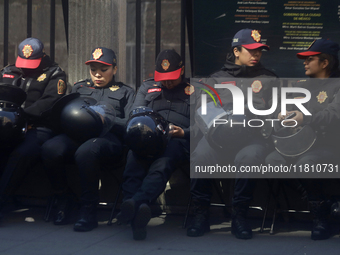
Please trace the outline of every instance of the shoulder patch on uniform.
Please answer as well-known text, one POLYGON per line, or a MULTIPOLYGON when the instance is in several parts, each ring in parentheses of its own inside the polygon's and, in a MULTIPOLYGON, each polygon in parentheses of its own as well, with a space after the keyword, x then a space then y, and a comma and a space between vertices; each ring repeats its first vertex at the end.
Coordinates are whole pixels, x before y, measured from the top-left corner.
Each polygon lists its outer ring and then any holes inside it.
POLYGON ((194 93, 195 90, 193 85, 189 84, 189 85, 185 87, 184 91, 186 95, 190 95, 194 93))
POLYGON ((255 80, 251 85, 253 92, 256 93, 260 92, 262 88, 262 84, 261 81, 257 80, 255 80))
POLYGON ((65 94, 66 90, 66 86, 65 82, 61 79, 60 78, 57 85, 58 89, 58 94, 65 94))

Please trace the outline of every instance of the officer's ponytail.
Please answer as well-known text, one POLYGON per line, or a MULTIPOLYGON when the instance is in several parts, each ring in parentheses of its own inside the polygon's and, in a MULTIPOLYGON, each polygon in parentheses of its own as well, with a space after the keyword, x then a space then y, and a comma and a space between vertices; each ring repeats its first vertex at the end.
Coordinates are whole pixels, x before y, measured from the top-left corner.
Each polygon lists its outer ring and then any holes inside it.
POLYGON ((227 61, 229 61, 235 63, 236 58, 234 54, 234 48, 236 47, 239 52, 240 51, 242 51, 242 46, 235 46, 235 47, 232 47, 230 52, 226 54, 228 55, 226 57, 227 61))
POLYGON ((328 54, 322 53, 318 55, 319 59, 319 63, 327 59, 329 63, 327 67, 326 66, 327 74, 328 74, 333 77, 340 77, 339 62, 339 61, 338 57, 328 54))

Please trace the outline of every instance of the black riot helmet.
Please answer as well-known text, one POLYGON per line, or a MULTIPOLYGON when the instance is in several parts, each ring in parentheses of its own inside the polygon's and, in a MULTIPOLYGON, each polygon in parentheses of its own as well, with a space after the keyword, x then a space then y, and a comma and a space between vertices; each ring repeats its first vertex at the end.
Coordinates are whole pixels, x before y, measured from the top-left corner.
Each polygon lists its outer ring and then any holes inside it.
POLYGON ((215 106, 213 101, 207 103, 207 110, 208 114, 201 114, 201 107, 197 109, 197 112, 195 120, 196 123, 204 135, 210 146, 215 150, 222 151, 227 153, 231 153, 236 152, 244 147, 247 143, 251 137, 251 133, 247 125, 248 119, 246 115, 233 115, 232 104, 226 106, 222 108, 220 105, 215 106))
POLYGON ((126 129, 126 135, 125 140, 128 147, 139 156, 145 158, 151 158, 156 157, 161 154, 164 150, 170 137, 170 130, 171 124, 168 124, 166 120, 158 113, 147 107, 138 107, 133 109, 127 122, 126 129))
POLYGON ((26 133, 27 129, 26 118, 25 119, 23 108, 22 110, 21 105, 26 99, 26 93, 21 89, 13 85, 8 84, 0 83, 0 135, 1 147, 9 145, 14 145, 11 143, 23 139, 26 133))
POLYGON ((59 119, 59 129, 70 137, 77 141, 82 143, 89 139, 102 136, 108 132, 114 124, 115 112, 112 106, 104 102, 99 102, 91 97, 83 97, 76 93, 72 93, 58 100, 53 107, 54 118, 59 119))
POLYGON ((308 125, 296 127, 283 126, 279 123, 275 122, 274 125, 274 130, 271 136, 273 142, 276 150, 281 154, 288 157, 295 157, 300 155, 304 153, 310 149, 314 144, 316 140, 317 136, 314 130, 308 125))

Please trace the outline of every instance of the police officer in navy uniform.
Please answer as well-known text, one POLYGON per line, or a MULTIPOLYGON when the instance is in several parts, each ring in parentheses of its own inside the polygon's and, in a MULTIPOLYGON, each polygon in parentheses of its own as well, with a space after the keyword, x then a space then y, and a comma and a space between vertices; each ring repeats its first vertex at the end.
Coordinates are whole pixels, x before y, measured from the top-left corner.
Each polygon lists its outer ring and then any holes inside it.
POLYGON ((26 92, 27 96, 25 101, 22 106, 24 110, 27 120, 28 130, 23 141, 11 144, 12 149, 8 149, 8 144, 2 144, 1 147, 6 146, 6 149, 1 152, 1 156, 2 169, 3 173, 0 184, 0 196, 2 203, 20 185, 28 171, 39 159, 41 150, 41 145, 47 140, 53 137, 52 125, 49 116, 48 111, 58 99, 65 95, 67 89, 65 72, 54 62, 50 58, 45 52, 43 43, 38 38, 27 38, 20 43, 18 49, 18 54, 15 65, 10 65, 1 70, 1 82, 19 87, 26 92))
MULTIPOLYGON (((72 203, 72 193, 67 182, 65 164, 71 162, 75 161, 77 167, 79 172, 82 190, 80 199, 81 205, 80 214, 78 219, 74 226, 74 231, 89 231, 98 226, 98 222, 96 216, 96 208, 99 201, 99 194, 98 190, 100 170, 104 168, 112 170, 113 164, 122 158, 123 141, 125 126, 134 98, 134 90, 130 87, 120 82, 115 81, 115 75, 117 71, 116 56, 113 50, 103 47, 97 47, 92 51, 90 60, 84 63, 90 66, 90 71, 91 79, 85 79, 74 84, 71 93, 79 93, 81 97, 90 97, 99 102, 105 102, 114 108, 116 116, 112 127, 109 132, 98 137, 91 138, 84 141, 77 139, 77 133, 76 122, 74 133, 61 134, 48 141, 43 145, 42 152, 42 157, 44 165, 56 195, 59 202, 57 213, 54 218, 54 224, 61 225, 69 223, 69 214, 72 203)), ((66 121, 72 122, 72 118, 66 121)))
POLYGON ((146 227, 151 217, 151 212, 149 206, 164 190, 171 175, 177 168, 179 164, 189 160, 190 113, 190 98, 194 92, 194 87, 183 77, 184 71, 184 66, 180 55, 174 50, 167 49, 159 53, 156 60, 154 79, 147 80, 143 83, 138 92, 134 102, 133 109, 140 106, 146 106, 151 108, 162 116, 167 121, 173 124, 174 128, 172 132, 172 137, 169 141, 163 153, 155 158, 142 158, 131 150, 128 153, 127 162, 123 176, 123 190, 124 198, 121 207, 121 212, 117 215, 117 219, 124 224, 131 223, 134 240, 142 240, 146 238, 146 227))
MULTIPOLYGON (((258 30, 246 29, 242 29, 235 34, 231 46, 231 51, 227 56, 226 62, 222 69, 212 74, 208 80, 212 80, 217 84, 232 82, 243 91, 246 96, 247 90, 251 86, 253 95, 254 107, 260 110, 269 109, 271 104, 271 89, 273 85, 273 81, 277 76, 272 72, 268 70, 259 62, 262 55, 262 50, 269 50, 269 46, 261 43, 261 35, 258 30)), ((226 133, 225 136, 229 136, 233 141, 226 142, 228 147, 222 151, 218 151, 211 147, 207 139, 203 137, 191 155, 191 165, 196 166, 209 165, 213 165, 217 162, 224 162, 225 164, 235 165, 239 170, 241 166, 259 165, 264 162, 267 152, 267 142, 258 129, 257 133, 252 133, 248 134, 247 131, 234 136, 226 133)), ((248 178, 236 178, 232 205, 232 232, 238 239, 247 239, 252 238, 252 230, 246 219, 249 206, 252 199, 256 181, 248 178)), ((191 191, 194 207, 194 218, 191 225, 187 230, 187 235, 193 237, 201 236, 210 231, 209 218, 209 209, 212 192, 212 183, 213 179, 193 178, 191 181, 191 191)), ((228 91, 219 90, 221 93, 222 102, 227 98, 223 104, 228 105, 227 97, 222 94, 228 91)), ((227 131, 228 132, 233 132, 234 127, 227 131)))
MULTIPOLYGON (((275 165, 285 165, 292 164, 305 167, 307 165, 315 167, 318 164, 336 164, 338 156, 340 140, 339 138, 340 120, 340 95, 339 91, 340 87, 339 79, 340 75, 339 68, 338 52, 340 48, 338 44, 332 40, 322 39, 318 39, 309 47, 307 51, 297 53, 297 57, 304 60, 305 74, 311 78, 298 81, 294 86, 307 89, 311 94, 311 99, 303 105, 312 115, 305 115, 293 105, 288 105, 288 112, 284 115, 279 112, 278 119, 282 120, 288 115, 295 113, 295 117, 285 121, 285 125, 293 125, 297 124, 298 127, 310 126, 316 133, 316 140, 314 144, 314 137, 311 137, 311 148, 300 155, 293 157, 288 157, 275 151, 268 155, 266 159, 266 164, 275 165)), ((328 179, 301 179, 301 183, 306 190, 312 216, 313 216, 313 225, 311 233, 311 239, 316 240, 328 239, 330 235, 330 228, 327 220, 330 211, 330 207, 324 189, 325 185, 329 185, 328 179)), ((297 134, 291 147, 295 147, 299 146, 299 134, 297 134)), ((306 97, 302 94, 294 93, 291 97, 293 98, 306 97)), ((304 178, 304 173, 298 177, 304 178)))

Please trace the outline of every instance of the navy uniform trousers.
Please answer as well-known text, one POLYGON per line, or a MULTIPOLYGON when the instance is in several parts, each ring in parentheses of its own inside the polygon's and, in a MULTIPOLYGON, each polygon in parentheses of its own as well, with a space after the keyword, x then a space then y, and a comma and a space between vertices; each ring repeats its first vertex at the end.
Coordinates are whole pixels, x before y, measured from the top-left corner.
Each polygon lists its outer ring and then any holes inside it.
MULTIPOLYGON (((210 161, 212 166, 217 164, 215 163, 235 165, 238 170, 242 166, 250 166, 259 165, 263 163, 267 154, 267 148, 265 142, 260 139, 254 139, 246 146, 234 154, 226 155, 223 153, 219 153, 212 148, 210 146, 206 139, 203 137, 192 154, 191 157, 191 165, 197 166, 204 165, 209 165, 210 161)), ((194 201, 202 205, 209 206, 212 193, 212 183, 213 179, 201 178, 193 178, 191 181, 191 193, 194 201)), ((242 176, 236 175, 234 192, 232 204, 236 205, 243 202, 249 203, 253 198, 253 192, 256 183, 256 179, 244 178, 238 178, 242 176)))
POLYGON ((47 141, 42 148, 42 159, 48 170, 47 174, 49 175, 53 189, 57 192, 61 192, 67 190, 67 175, 65 165, 69 163, 75 163, 79 171, 82 190, 81 199, 81 203, 88 204, 97 203, 99 199, 99 194, 98 190, 99 184, 99 175, 101 169, 109 169, 113 170, 115 163, 121 158, 122 150, 122 142, 112 133, 107 133, 106 135, 100 138, 92 138, 81 144, 76 142, 64 134, 59 135, 47 141))
POLYGON ((8 198, 8 195, 12 195, 15 191, 22 183, 25 179, 25 177, 29 170, 39 161, 40 157, 41 147, 43 143, 54 136, 53 131, 47 128, 43 127, 36 127, 38 128, 33 128, 27 131, 26 135, 24 140, 12 149, 8 148, 4 151, 2 151, 0 156, 1 160, 1 167, 2 175, 0 183, 0 200, 4 200, 8 198))
MULTIPOLYGON (((329 146, 323 145, 318 146, 314 146, 308 151, 299 156, 295 157, 286 157, 275 151, 269 154, 266 158, 265 163, 274 166, 286 165, 293 164, 298 166, 323 164, 335 164, 336 155, 336 150, 329 146)), ((311 202, 312 201, 326 200, 324 192, 325 186, 330 182, 326 179, 315 179, 317 178, 309 179, 304 179, 304 172, 299 176, 299 180, 307 192, 308 198, 311 202)))
POLYGON ((154 201, 165 189, 167 182, 170 178, 172 173, 177 169, 179 165, 185 162, 189 162, 189 154, 190 144, 189 140, 180 138, 172 138, 168 143, 163 153, 155 159, 141 159, 134 153, 130 150, 127 157, 127 162, 123 176, 124 181, 123 184, 124 200, 132 198, 137 202, 142 203, 149 203, 154 201))

